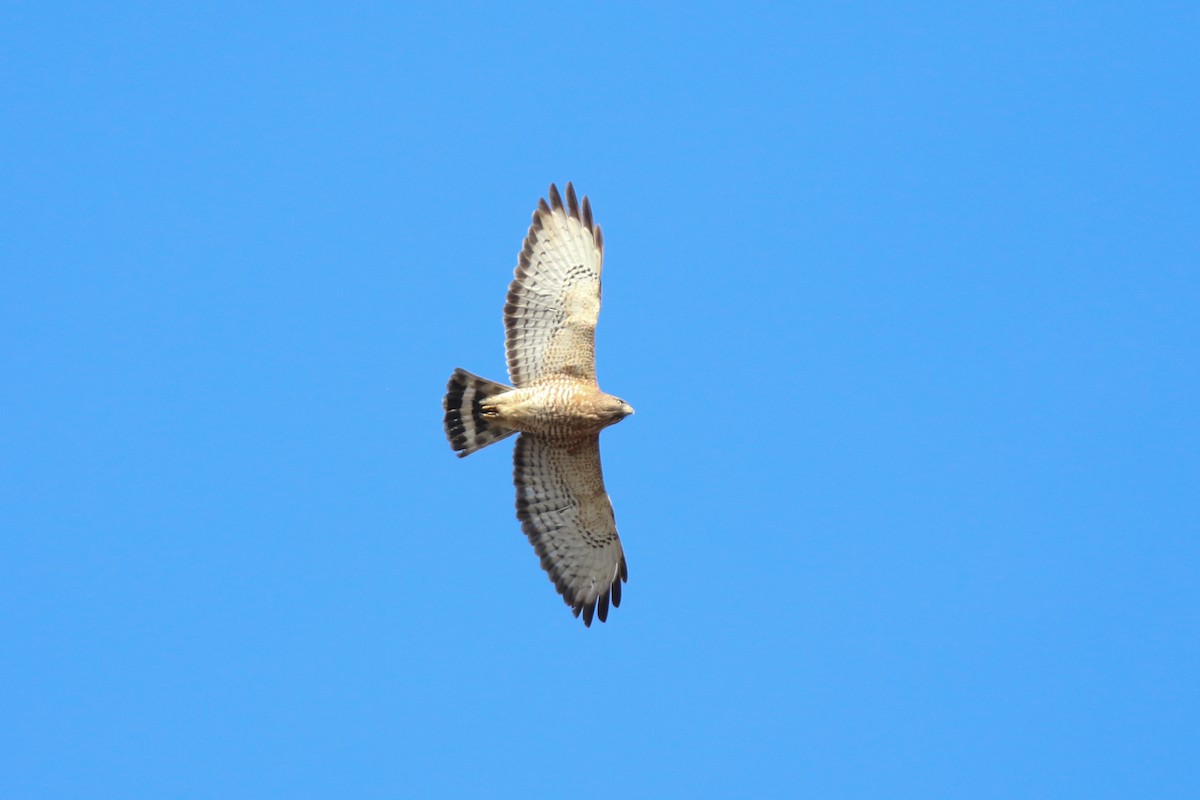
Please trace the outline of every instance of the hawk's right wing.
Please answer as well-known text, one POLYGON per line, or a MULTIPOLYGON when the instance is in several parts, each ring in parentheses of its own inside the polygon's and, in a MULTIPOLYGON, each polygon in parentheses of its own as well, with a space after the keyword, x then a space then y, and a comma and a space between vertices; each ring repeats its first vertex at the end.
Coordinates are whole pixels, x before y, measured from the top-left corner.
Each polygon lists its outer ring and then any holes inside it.
POLYGON ((600 307, 603 240, 600 227, 594 224, 590 204, 586 196, 579 205, 572 184, 567 183, 565 208, 555 185, 549 186, 550 204, 541 199, 524 243, 504 310, 508 369, 512 384, 518 388, 527 386, 546 376, 563 375, 595 382, 594 351, 594 333, 600 307))
POLYGON ((544 568, 558 591, 577 617, 582 612, 585 624, 590 626, 594 614, 606 622, 610 598, 613 606, 620 606, 622 581, 627 580, 627 568, 612 509, 602 478, 598 434, 565 445, 526 433, 518 438, 514 451, 514 480, 517 492, 517 515, 544 568))

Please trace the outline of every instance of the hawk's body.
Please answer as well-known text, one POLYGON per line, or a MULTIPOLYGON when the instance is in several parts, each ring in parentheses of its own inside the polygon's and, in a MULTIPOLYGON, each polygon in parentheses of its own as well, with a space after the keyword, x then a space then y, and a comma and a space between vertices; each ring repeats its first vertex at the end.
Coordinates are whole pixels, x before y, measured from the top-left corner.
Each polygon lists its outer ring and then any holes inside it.
POLYGON ((621 584, 627 577, 625 561, 601 472, 598 437, 600 430, 634 412, 626 402, 600 391, 595 379, 594 333, 599 311, 604 240, 585 196, 581 207, 569 182, 565 207, 555 185, 550 186, 550 205, 541 200, 522 249, 505 308, 507 362, 513 388, 456 369, 444 400, 446 434, 461 457, 520 431, 514 455, 518 519, 566 604, 590 626, 594 612, 605 622, 609 604, 619 605, 621 584))

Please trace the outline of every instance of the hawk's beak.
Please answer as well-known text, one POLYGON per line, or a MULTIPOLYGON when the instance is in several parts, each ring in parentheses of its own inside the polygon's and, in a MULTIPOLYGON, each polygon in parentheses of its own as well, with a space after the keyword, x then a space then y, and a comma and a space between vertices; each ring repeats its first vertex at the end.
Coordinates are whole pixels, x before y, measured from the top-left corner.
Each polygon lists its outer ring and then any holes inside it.
POLYGON ((625 416, 633 415, 635 413, 633 408, 627 403, 623 403, 622 410, 625 416))

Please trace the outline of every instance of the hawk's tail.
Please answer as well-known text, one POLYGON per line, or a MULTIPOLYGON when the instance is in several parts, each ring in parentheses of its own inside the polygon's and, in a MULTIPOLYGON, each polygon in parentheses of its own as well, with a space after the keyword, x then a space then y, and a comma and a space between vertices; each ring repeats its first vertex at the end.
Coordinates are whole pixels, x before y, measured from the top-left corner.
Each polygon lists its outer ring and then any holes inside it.
POLYGON ((484 417, 481 404, 488 397, 510 390, 510 387, 480 377, 461 369, 456 369, 449 381, 443 403, 445 413, 444 422, 445 430, 451 446, 461 458, 517 432, 484 417))

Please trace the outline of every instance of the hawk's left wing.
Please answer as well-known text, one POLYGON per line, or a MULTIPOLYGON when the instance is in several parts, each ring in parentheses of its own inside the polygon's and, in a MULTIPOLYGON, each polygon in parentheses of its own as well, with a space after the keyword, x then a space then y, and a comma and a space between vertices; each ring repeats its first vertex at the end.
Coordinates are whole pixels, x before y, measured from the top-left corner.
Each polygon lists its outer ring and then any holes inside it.
POLYGON ((566 184, 566 206, 553 183, 549 189, 550 205, 541 199, 522 249, 504 310, 507 359, 510 379, 515 387, 525 387, 546 376, 563 375, 595 382, 594 333, 600 306, 603 241, 600 227, 594 224, 589 200, 584 196, 581 207, 571 183, 566 184))
POLYGON ((517 515, 545 570, 577 618, 582 611, 585 624, 590 626, 594 614, 606 622, 610 598, 613 606, 620 606, 622 581, 627 580, 627 569, 610 502, 602 478, 598 434, 583 438, 567 445, 525 433, 518 438, 514 451, 514 480, 517 492, 517 515))

